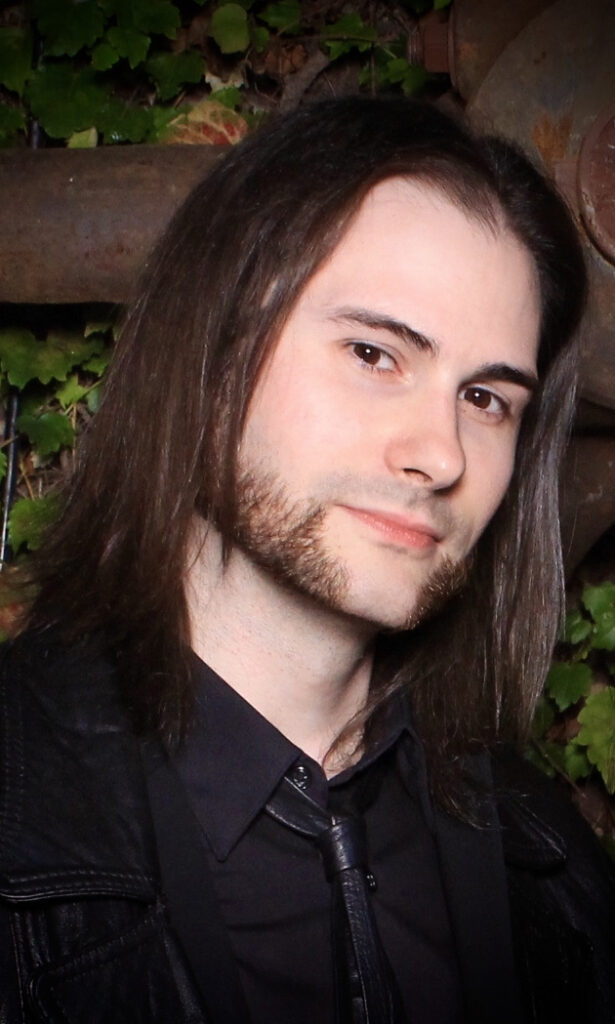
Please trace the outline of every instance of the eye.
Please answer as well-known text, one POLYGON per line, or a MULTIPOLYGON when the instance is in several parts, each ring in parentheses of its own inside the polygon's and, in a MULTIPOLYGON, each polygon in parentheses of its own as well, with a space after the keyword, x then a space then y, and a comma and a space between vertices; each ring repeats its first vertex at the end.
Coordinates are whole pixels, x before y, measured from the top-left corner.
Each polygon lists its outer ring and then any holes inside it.
POLYGON ((366 342, 353 342, 350 347, 354 355, 367 369, 381 371, 389 371, 395 369, 395 362, 392 356, 377 346, 366 342))
POLYGON ((483 387, 477 386, 468 386, 463 389, 460 396, 462 400, 478 411, 494 417, 503 418, 507 411, 507 406, 504 400, 491 391, 483 387))

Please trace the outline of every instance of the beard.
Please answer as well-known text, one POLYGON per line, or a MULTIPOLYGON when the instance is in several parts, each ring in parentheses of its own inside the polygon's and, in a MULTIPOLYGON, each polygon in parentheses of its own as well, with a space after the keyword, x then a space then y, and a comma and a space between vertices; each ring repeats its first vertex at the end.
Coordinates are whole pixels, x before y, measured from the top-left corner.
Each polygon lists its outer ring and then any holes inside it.
POLYGON ((233 544, 281 585, 311 599, 323 609, 362 619, 390 633, 411 629, 440 610, 464 584, 468 574, 469 558, 456 561, 446 556, 421 585, 404 620, 393 627, 379 620, 377 607, 371 614, 354 615, 349 609, 350 575, 343 562, 327 552, 324 537, 324 525, 328 507, 316 501, 292 500, 282 482, 269 475, 252 472, 240 472, 237 483, 233 544))

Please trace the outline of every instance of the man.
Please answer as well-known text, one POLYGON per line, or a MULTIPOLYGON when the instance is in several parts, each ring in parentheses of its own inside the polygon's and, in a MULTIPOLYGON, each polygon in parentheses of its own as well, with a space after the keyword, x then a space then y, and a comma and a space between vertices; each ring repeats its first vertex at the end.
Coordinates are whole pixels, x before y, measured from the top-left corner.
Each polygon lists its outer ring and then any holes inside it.
POLYGON ((573 402, 576 329, 583 304, 584 274, 578 241, 562 203, 519 153, 496 139, 478 139, 429 106, 353 98, 298 111, 239 146, 191 196, 159 246, 121 338, 102 407, 85 444, 63 515, 34 569, 39 588, 26 632, 4 658, 5 732, 0 889, 3 899, 0 1021, 446 1022, 612 1021, 613 893, 609 871, 570 809, 499 743, 523 738, 548 663, 561 608, 556 474, 573 402))

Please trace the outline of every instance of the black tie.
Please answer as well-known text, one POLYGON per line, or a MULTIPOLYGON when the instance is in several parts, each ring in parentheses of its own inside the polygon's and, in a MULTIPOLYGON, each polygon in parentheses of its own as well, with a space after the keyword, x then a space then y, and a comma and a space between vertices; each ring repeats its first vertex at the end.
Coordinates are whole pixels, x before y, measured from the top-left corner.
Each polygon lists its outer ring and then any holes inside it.
POLYGON ((276 820, 294 831, 315 841, 321 853, 327 879, 332 885, 332 933, 338 1024, 404 1024, 405 1018, 398 989, 389 963, 381 943, 368 890, 375 884, 368 869, 365 828, 362 816, 353 814, 330 814, 285 776, 266 807, 267 812, 276 820))

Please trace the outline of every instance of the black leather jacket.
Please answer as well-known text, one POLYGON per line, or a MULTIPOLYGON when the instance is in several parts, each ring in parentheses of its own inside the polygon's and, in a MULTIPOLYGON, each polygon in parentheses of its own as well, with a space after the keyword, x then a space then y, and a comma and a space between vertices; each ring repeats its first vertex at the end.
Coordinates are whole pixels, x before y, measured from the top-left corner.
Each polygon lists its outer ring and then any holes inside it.
MULTIPOLYGON (((0 1024, 157 1024, 197 1024, 209 1019, 168 919, 159 882, 156 852, 139 748, 117 695, 113 672, 104 662, 86 662, 25 638, 4 653, 0 693, 0 1024)), ((501 828, 476 829, 436 812, 437 839, 466 1000, 468 1024, 609 1024, 615 1021, 615 898, 611 867, 598 855, 592 835, 550 785, 514 757, 494 761, 494 782, 501 828)), ((489 772, 485 759, 478 759, 481 772, 489 772)))

